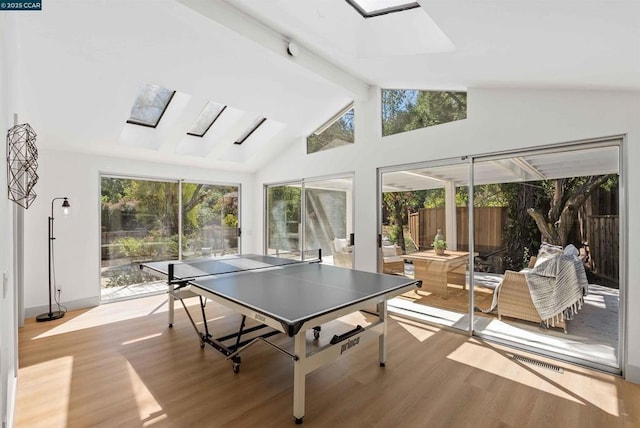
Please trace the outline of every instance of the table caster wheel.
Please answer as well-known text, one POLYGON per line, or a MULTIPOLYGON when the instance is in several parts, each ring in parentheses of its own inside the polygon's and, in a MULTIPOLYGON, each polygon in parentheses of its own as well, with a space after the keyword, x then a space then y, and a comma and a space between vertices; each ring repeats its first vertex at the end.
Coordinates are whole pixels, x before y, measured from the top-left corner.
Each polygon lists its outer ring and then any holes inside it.
POLYGON ((295 424, 298 425, 302 424, 303 420, 302 418, 295 418, 295 424))
POLYGON ((381 367, 386 367, 386 363, 384 362, 380 362, 379 365, 381 367))
POLYGON ((234 373, 239 373, 241 360, 241 357, 237 356, 232 358, 232 368, 234 373))
POLYGON ((313 335, 315 340, 319 339, 320 335, 320 332, 318 330, 314 330, 313 335))
POLYGON ((169 328, 173 328, 173 323, 170 323, 168 326, 169 328))
POLYGON ((204 349, 205 348, 205 344, 206 343, 202 342, 200 344, 200 349, 204 349))

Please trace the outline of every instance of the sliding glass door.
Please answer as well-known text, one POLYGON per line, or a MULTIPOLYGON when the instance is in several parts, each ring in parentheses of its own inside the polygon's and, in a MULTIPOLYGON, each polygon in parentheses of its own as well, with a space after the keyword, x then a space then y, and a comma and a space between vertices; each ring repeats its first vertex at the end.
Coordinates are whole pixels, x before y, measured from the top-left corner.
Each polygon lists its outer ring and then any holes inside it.
POLYGON ((157 179, 149 179, 109 176, 101 176, 101 301, 109 301, 151 293, 167 291, 153 276, 139 269, 139 263, 147 261, 174 260, 239 253, 239 185, 221 185, 157 179))
POLYGON ((389 302, 390 310, 402 315, 466 331, 485 338, 612 372, 620 371, 621 283, 622 238, 620 184, 620 139, 611 139, 535 150, 466 158, 464 162, 456 160, 409 165, 380 169, 381 223, 381 270, 386 273, 401 274, 423 280, 423 287, 389 302))
POLYGON ((312 253, 322 250, 322 255, 325 262, 338 266, 352 268, 353 264, 352 227, 353 222, 352 193, 353 182, 351 177, 340 177, 331 179, 309 180, 304 182, 305 206, 305 220, 304 224, 305 238, 305 250, 312 253))
POLYGON ((182 182, 182 189, 182 253, 182 259, 195 258, 205 256, 216 256, 239 253, 239 230, 238 187, 196 183, 182 182))
POLYGON ((469 328, 468 310, 469 306, 469 294, 467 274, 469 261, 467 191, 469 164, 456 159, 445 162, 436 162, 389 168, 380 171, 381 188, 380 269, 383 273, 403 275, 422 280, 422 287, 391 301, 390 306, 406 315, 464 330, 469 328))
POLYGON ((475 250, 478 254, 473 274, 477 318, 474 324, 476 334, 609 371, 619 370, 620 280, 618 262, 621 258, 619 213, 620 151, 618 139, 558 148, 476 158, 473 163, 474 197, 475 208, 473 222, 475 250), (507 172, 497 173, 497 168, 507 172))
POLYGON ((265 253, 279 255, 291 253, 296 256, 302 253, 307 257, 314 257, 321 250, 324 263, 347 267, 353 267, 352 227, 353 223, 353 176, 328 177, 330 178, 307 179, 290 183, 265 186, 266 208, 266 244, 265 253))
POLYGON ((302 189, 301 185, 292 184, 288 185, 267 186, 266 191, 266 246, 265 250, 266 254, 275 255, 287 254, 298 255, 301 253, 301 233, 302 189))

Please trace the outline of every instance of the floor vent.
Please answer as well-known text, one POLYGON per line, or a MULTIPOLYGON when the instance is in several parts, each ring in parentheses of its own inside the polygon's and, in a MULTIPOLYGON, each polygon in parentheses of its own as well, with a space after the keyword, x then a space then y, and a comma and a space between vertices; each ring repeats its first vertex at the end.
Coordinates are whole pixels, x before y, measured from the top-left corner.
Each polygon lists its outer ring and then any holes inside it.
POLYGON ((558 373, 564 373, 563 368, 541 361, 530 358, 523 356, 514 354, 511 359, 518 361, 529 364, 534 365, 550 370, 554 371, 558 373))

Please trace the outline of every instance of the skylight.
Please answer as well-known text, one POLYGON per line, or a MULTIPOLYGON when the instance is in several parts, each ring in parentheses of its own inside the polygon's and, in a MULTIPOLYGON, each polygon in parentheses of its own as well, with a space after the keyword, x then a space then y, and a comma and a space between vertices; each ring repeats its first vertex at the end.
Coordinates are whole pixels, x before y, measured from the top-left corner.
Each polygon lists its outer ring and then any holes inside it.
POLYGON ((409 2, 405 0, 346 0, 346 2, 356 9, 364 18, 369 18, 396 12, 399 12, 419 7, 421 6, 416 2, 409 2))
POLYGON ((227 107, 210 101, 209 101, 203 109, 187 134, 192 136, 203 137, 213 124, 227 107))
POLYGON ((131 111, 130 118, 126 121, 128 123, 151 127, 155 128, 158 124, 176 91, 164 88, 157 85, 144 82, 140 85, 137 96, 131 111))
POLYGON ((267 119, 263 117, 259 117, 254 121, 240 137, 236 140, 234 144, 238 144, 239 145, 241 144, 255 132, 257 128, 261 126, 266 120, 267 119))

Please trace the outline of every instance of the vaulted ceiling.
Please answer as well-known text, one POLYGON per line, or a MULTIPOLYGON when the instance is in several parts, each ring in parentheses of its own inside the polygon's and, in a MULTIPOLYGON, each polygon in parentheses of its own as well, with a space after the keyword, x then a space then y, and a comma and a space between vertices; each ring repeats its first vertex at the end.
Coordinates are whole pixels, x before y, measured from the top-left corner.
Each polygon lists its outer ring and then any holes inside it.
POLYGON ((302 140, 349 101, 367 97, 369 86, 415 89, 465 89, 473 87, 525 87, 640 90, 640 2, 634 1, 557 1, 420 1, 420 8, 364 20, 345 0, 157 0, 153 1, 103 0, 59 0, 45 3, 42 13, 24 12, 14 16, 16 52, 8 58, 17 67, 12 75, 19 88, 20 121, 28 121, 38 131, 39 143, 59 149, 244 171, 255 171, 284 149, 304 151, 302 140), (177 91, 157 128, 126 124, 140 83, 149 82, 177 91), (185 135, 208 100, 228 106, 227 116, 201 138, 185 135), (256 116, 268 119, 243 145, 232 144, 256 116), (291 56, 287 51, 290 41, 297 46, 297 56, 291 56))

